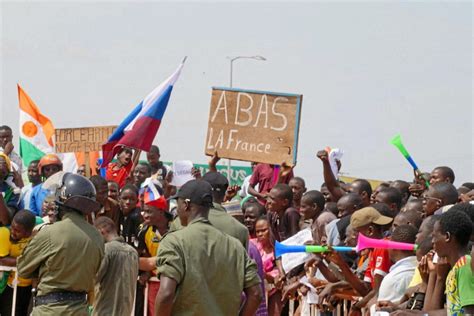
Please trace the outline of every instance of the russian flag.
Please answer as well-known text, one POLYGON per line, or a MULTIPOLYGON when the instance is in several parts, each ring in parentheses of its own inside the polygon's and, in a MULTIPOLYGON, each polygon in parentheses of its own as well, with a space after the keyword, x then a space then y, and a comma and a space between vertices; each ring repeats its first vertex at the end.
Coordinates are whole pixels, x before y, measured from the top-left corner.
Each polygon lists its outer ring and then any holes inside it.
POLYGON ((185 62, 186 57, 173 74, 152 91, 149 95, 144 98, 122 122, 102 147, 103 151, 103 161, 102 166, 106 167, 112 160, 120 148, 124 146, 148 152, 155 137, 168 104, 172 89, 180 74, 185 62))
POLYGON ((168 209, 168 205, 165 197, 159 193, 158 189, 156 188, 155 184, 150 181, 141 189, 140 190, 140 195, 143 199, 143 203, 147 205, 153 206, 159 209, 167 211, 168 209))

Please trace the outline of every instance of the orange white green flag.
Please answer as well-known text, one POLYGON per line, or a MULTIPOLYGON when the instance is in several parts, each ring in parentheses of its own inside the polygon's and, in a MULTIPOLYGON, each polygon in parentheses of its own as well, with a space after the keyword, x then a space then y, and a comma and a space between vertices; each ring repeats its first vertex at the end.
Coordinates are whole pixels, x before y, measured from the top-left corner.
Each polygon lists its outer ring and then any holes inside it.
POLYGON ((20 155, 22 158, 25 165, 27 167, 32 160, 40 159, 45 153, 54 153, 54 144, 53 139, 54 131, 54 127, 50 119, 42 114, 39 109, 33 101, 18 84, 18 94, 20 113, 20 155))

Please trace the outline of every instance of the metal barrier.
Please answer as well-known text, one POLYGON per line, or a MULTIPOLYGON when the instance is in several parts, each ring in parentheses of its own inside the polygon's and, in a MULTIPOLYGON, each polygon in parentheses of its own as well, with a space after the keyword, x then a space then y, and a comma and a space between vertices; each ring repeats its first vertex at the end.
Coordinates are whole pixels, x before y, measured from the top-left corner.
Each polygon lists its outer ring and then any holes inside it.
POLYGON ((0 266, 0 271, 3 272, 15 272, 15 277, 13 283, 13 290, 12 309, 12 315, 15 315, 16 309, 16 302, 17 292, 18 276, 17 269, 16 267, 4 266, 0 266))
MULTIPOLYGON (((349 300, 345 299, 344 299, 337 305, 336 305, 333 311, 333 315, 338 316, 344 316, 349 314, 348 306, 349 300)), ((293 299, 288 301, 289 307, 289 316, 293 316, 295 311, 294 308, 295 300, 293 299)), ((310 304, 310 316, 314 316, 318 315, 318 309, 317 305, 313 304, 310 304)), ((363 311, 362 315, 365 315, 365 312, 363 311)))

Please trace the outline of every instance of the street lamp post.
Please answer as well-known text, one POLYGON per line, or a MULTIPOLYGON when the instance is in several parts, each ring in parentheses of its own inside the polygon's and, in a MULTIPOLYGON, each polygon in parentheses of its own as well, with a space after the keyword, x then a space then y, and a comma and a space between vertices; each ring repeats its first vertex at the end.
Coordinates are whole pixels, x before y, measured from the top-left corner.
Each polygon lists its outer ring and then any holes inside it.
MULTIPOLYGON (((261 61, 266 61, 266 58, 262 56, 257 55, 255 56, 243 56, 229 57, 230 61, 230 88, 232 88, 233 84, 233 62, 239 59, 251 59, 261 61)), ((228 159, 228 166, 227 166, 228 176, 229 186, 231 182, 231 159, 228 159)))

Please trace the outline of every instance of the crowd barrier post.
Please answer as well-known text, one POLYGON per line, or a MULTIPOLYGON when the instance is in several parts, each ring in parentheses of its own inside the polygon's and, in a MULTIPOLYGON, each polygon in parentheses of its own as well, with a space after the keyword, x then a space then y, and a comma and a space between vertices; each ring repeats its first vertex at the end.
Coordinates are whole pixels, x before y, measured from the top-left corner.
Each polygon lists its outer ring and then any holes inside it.
POLYGON ((147 316, 148 312, 148 290, 149 288, 148 283, 150 282, 146 282, 144 296, 144 305, 143 303, 144 309, 144 316, 147 316))

